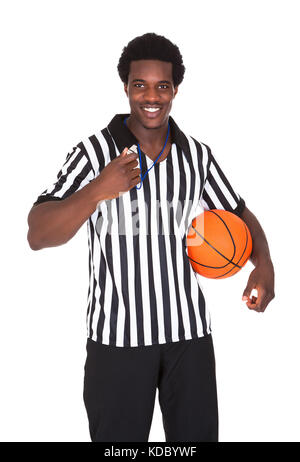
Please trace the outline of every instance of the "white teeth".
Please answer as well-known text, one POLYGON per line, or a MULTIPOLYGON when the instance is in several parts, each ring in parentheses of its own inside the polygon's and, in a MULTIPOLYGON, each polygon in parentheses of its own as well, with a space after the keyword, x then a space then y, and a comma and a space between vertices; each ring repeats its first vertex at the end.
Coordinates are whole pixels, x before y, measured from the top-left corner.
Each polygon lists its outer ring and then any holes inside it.
POLYGON ((155 112, 161 109, 159 108, 142 108, 145 110, 149 112, 155 112))

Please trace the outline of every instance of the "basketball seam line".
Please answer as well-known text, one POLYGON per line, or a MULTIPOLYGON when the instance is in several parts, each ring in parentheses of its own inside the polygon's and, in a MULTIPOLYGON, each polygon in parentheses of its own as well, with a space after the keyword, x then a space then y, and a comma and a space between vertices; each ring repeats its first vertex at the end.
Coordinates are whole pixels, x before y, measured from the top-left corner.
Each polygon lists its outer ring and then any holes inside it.
MULTIPOLYGON (((194 260, 190 257, 187 257, 195 263, 199 265, 207 268, 218 269, 224 268, 230 263, 234 265, 234 267, 238 267, 240 270, 243 266, 244 265, 240 266, 227 258, 216 249, 202 236, 200 234, 192 224, 192 227, 199 236, 214 250, 221 255, 224 259, 228 261, 228 263, 222 267, 215 267, 207 265, 202 264, 194 260)), ((249 238, 248 237, 248 231, 246 226, 244 222, 244 228, 246 232, 246 243, 243 251, 238 261, 239 262, 242 258, 245 253, 247 246, 249 238)), ((233 241, 234 247, 235 247, 234 241, 230 232, 230 231, 220 216, 216 213, 212 211, 209 212, 211 212, 218 216, 222 221, 226 227, 233 241)), ((214 277, 218 278, 222 277, 227 274, 233 270, 233 268, 231 268, 228 272, 221 275, 214 277)), ((235 251, 234 254, 235 256, 235 251)))
MULTIPOLYGON (((241 267, 228 258, 220 252, 201 235, 193 225, 192 226, 192 227, 195 231, 203 240, 205 242, 216 252, 222 257, 229 263, 231 263, 235 266, 239 268, 241 268, 241 267)), ((205 266, 207 265, 203 265, 199 263, 201 266, 205 266)), ((235 251, 234 254, 232 258, 234 258, 235 254, 235 251)), ((210 268, 214 268, 214 267, 212 267, 210 268)), ((220 267, 220 268, 224 268, 222 267, 220 267)), ((215 267, 216 268, 219 268, 217 267, 215 267)), ((227 266, 226 264, 225 266, 227 266)))

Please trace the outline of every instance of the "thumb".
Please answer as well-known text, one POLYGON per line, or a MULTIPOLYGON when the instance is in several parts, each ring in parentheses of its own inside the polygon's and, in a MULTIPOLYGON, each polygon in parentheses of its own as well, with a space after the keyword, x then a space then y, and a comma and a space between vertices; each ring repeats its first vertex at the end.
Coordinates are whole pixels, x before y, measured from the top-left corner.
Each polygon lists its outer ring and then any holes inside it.
POLYGON ((256 273, 255 268, 251 273, 248 280, 246 287, 243 293, 242 299, 243 301, 246 300, 250 301, 250 297, 252 290, 256 288, 257 282, 256 276, 255 273, 256 273))
POLYGON ((246 288, 243 293, 242 299, 243 301, 246 300, 250 299, 250 297, 252 289, 252 285, 249 283, 248 283, 246 288))
POLYGON ((128 149, 126 146, 120 155, 120 157, 125 157, 127 154, 128 149))

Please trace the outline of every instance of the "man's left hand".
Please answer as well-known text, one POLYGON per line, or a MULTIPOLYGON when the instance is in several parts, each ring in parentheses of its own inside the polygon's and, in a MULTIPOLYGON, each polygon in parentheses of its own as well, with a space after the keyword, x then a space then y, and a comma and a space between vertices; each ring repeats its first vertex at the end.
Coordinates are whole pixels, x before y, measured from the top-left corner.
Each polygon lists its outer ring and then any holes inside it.
POLYGON ((274 270, 272 262, 266 262, 257 265, 251 273, 249 277, 248 282, 243 294, 242 301, 247 300, 246 304, 249 309, 254 310, 258 312, 264 312, 266 308, 270 302, 275 296, 274 289, 274 270), (253 289, 257 289, 257 297, 253 296, 250 298, 251 293, 253 289))

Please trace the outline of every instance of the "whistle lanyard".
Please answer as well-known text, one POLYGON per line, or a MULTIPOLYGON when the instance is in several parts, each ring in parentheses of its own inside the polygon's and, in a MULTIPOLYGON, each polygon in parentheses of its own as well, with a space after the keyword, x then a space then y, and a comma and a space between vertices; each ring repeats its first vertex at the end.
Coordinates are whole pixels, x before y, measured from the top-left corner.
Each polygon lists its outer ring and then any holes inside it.
MULTIPOLYGON (((142 177, 142 174, 140 175, 141 179, 140 185, 139 187, 135 186, 136 189, 141 189, 142 185, 142 183, 148 173, 151 169, 156 163, 159 158, 163 152, 166 146, 169 135, 170 127, 170 125, 168 121, 168 126, 167 137, 164 146, 162 150, 156 159, 153 164, 146 172, 142 177)), ((140 170, 142 165, 141 155, 141 151, 139 143, 137 144, 138 148, 140 165, 140 170)), ((126 122, 129 116, 124 120, 124 123, 127 127, 127 123, 126 122)))

